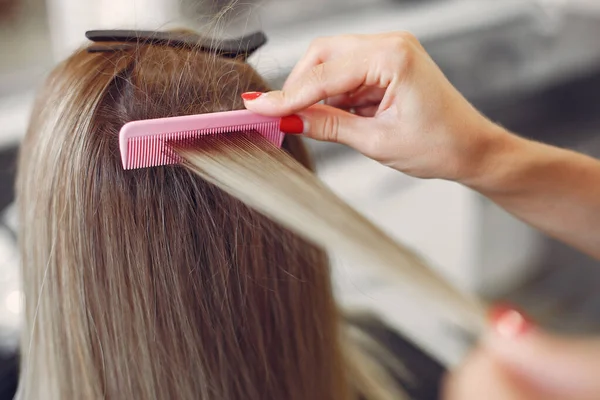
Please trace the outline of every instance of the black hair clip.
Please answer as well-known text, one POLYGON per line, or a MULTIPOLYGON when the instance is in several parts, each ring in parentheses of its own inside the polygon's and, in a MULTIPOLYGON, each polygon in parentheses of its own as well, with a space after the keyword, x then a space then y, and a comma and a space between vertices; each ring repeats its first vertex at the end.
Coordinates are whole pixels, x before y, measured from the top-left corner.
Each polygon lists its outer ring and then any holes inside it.
POLYGON ((112 46, 103 45, 93 45, 88 48, 88 52, 108 52, 132 49, 135 44, 147 44, 196 49, 228 58, 237 58, 246 59, 266 43, 267 39, 263 32, 257 32, 234 39, 220 40, 206 38, 194 33, 180 32, 168 32, 125 30, 95 30, 86 32, 86 37, 93 42, 119 42, 112 46))

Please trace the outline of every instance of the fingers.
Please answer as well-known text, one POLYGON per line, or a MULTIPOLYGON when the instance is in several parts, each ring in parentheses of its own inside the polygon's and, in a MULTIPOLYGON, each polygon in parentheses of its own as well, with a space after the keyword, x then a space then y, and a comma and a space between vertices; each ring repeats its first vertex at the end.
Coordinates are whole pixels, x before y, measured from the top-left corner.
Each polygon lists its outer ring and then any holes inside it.
MULTIPOLYGON (((389 101, 395 97, 386 90, 393 82, 402 82, 401 77, 406 75, 408 69, 411 65, 417 48, 414 37, 404 32, 364 37, 358 36, 341 37, 326 39, 316 42, 294 69, 284 87, 281 91, 273 91, 251 99, 246 99, 245 104, 249 110, 268 116, 282 116, 292 114, 328 98, 348 94, 364 87, 380 90, 366 91, 370 97, 363 100, 371 103, 376 100, 389 101)), ((373 104, 360 103, 352 105, 353 108, 371 106, 373 104)), ((344 101, 349 104, 351 96, 344 101)))
POLYGON ((564 338, 548 334, 533 329, 521 335, 509 337, 496 333, 486 338, 485 345, 498 361, 538 387, 554 394, 559 398, 585 400, 596 398, 600 392, 600 344, 600 339, 564 338))
POLYGON ((251 111, 270 116, 282 116, 295 113, 327 98, 353 91, 358 88, 364 83, 369 66, 366 62, 355 62, 349 57, 337 59, 317 65, 301 78, 289 84, 287 90, 268 92, 252 100, 245 100, 246 107, 251 111))
POLYGON ((311 69, 319 64, 329 61, 343 54, 347 54, 350 49, 354 48, 360 44, 362 35, 345 35, 344 36, 326 37, 313 40, 304 56, 300 60, 289 75, 283 87, 284 91, 288 89, 290 85, 308 73, 311 69))
POLYGON ((358 116, 367 117, 371 118, 376 116, 379 109, 379 105, 373 105, 375 106, 371 106, 359 107, 353 108, 354 112, 354 114, 358 116))
POLYGON ((479 349, 471 354, 465 362, 456 370, 446 377, 443 387, 442 396, 442 400, 540 400, 539 394, 522 382, 512 376, 506 371, 491 357, 483 349, 479 349))
POLYGON ((313 42, 305 54, 295 66, 289 75, 283 87, 284 91, 288 89, 290 85, 306 74, 313 67, 326 61, 331 55, 331 46, 329 46, 329 41, 325 39, 318 39, 313 42))
POLYGON ((482 399, 491 400, 502 399, 537 400, 541 399, 558 400, 596 400, 600 391, 598 371, 600 371, 600 339, 580 339, 555 336, 531 329, 517 334, 513 330, 508 337, 503 331, 489 334, 478 349, 472 353, 464 363, 446 379, 443 400, 477 400, 482 399))
POLYGON ((377 137, 376 129, 374 129, 374 124, 370 119, 355 115, 343 110, 324 105, 314 105, 299 114, 305 122, 305 136, 318 140, 341 143, 352 147, 361 152, 368 152, 373 140, 377 137))
POLYGON ((355 91, 356 92, 347 93, 326 99, 326 104, 335 107, 345 109, 358 108, 377 105, 380 103, 386 92, 387 88, 371 87, 362 87, 355 91))
POLYGON ((358 116, 371 118, 376 116, 379 110, 379 106, 377 105, 373 105, 375 106, 369 106, 354 108, 339 108, 342 110, 355 115, 358 116))

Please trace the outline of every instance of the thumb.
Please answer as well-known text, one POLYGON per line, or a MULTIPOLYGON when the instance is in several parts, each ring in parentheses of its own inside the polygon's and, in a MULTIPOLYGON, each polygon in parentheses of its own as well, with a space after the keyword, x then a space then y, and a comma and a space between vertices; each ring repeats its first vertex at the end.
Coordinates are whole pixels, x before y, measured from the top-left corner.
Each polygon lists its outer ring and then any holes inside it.
POLYGON ((568 337, 561 337, 544 332, 527 324, 524 320, 508 313, 504 320, 499 319, 496 324, 496 329, 487 335, 483 343, 488 349, 494 358, 509 371, 532 386, 550 394, 555 398, 576 399, 597 399, 600 392, 600 339, 568 337))
POLYGON ((347 145, 354 148, 360 152, 367 153, 369 149, 373 147, 374 138, 377 136, 376 119, 358 116, 337 108, 325 105, 317 104, 306 109, 298 113, 304 122, 304 132, 305 136, 322 141, 335 142, 347 145))

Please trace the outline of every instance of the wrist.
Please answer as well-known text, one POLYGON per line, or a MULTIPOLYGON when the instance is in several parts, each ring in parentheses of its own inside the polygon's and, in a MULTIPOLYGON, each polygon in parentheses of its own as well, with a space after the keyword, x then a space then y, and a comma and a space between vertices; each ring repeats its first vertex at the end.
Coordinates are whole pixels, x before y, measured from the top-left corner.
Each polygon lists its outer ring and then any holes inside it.
POLYGON ((514 135, 497 124, 489 124, 488 128, 476 133, 476 143, 471 149, 471 154, 466 159, 466 164, 462 169, 461 177, 458 182, 475 190, 483 193, 503 191, 509 180, 513 170, 518 169, 518 161, 522 159, 519 155, 526 146, 527 140, 514 135))

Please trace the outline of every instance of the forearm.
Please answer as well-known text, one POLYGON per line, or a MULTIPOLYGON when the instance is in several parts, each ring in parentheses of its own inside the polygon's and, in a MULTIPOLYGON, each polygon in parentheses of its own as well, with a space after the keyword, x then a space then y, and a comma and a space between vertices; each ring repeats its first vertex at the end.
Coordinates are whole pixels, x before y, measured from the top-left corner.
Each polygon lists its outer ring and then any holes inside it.
POLYGON ((498 127, 482 149, 479 164, 472 169, 477 172, 462 182, 490 199, 517 217, 551 236, 563 241, 600 260, 600 161, 582 154, 527 140, 502 131, 498 127))

